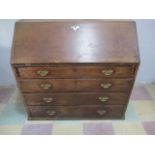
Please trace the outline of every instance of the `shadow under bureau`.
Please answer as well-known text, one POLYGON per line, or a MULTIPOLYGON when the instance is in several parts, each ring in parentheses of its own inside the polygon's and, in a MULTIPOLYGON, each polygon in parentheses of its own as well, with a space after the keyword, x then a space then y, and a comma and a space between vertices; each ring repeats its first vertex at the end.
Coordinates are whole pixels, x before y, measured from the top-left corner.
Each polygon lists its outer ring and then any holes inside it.
POLYGON ((139 64, 139 57, 136 33, 136 27, 134 22, 130 21, 113 21, 91 20, 59 20, 43 21, 22 20, 16 23, 12 48, 11 64, 15 74, 18 85, 24 98, 25 104, 28 114, 28 119, 119 119, 124 118, 126 110, 137 72, 139 64))

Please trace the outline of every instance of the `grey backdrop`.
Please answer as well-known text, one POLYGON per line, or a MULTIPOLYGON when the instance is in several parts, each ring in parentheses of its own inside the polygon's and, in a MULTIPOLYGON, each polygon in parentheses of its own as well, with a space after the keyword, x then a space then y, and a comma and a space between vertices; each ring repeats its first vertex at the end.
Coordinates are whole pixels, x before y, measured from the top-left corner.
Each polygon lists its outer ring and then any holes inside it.
MULTIPOLYGON (((141 56, 141 63, 140 68, 136 82, 145 83, 150 83, 155 82, 155 20, 135 20, 137 25, 138 38, 140 54, 141 56)), ((13 35, 14 25, 17 20, 16 20, 10 19, 12 20, 0 20, 0 85, 10 85, 15 84, 15 80, 10 66, 10 59, 11 49, 12 39, 13 35)))

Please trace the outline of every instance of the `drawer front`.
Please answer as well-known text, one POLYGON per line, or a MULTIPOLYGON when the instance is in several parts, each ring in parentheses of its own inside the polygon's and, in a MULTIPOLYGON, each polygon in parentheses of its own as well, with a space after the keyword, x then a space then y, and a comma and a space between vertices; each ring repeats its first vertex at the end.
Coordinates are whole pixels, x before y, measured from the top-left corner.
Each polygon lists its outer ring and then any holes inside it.
POLYGON ((125 107, 123 106, 116 105, 114 106, 77 106, 31 106, 27 107, 29 108, 30 117, 33 118, 42 118, 59 119, 81 119, 79 118, 85 119, 98 118, 96 119, 113 118, 119 118, 123 117, 123 112, 125 107))
POLYGON ((68 67, 59 67, 61 66, 55 67, 19 67, 18 69, 18 73, 20 77, 25 78, 97 78, 120 77, 133 77, 134 75, 134 69, 133 65, 124 66, 120 66, 108 65, 106 66, 88 66, 74 67, 76 66, 68 67))
POLYGON ((87 92, 85 91, 93 92, 98 91, 102 92, 115 91, 119 91, 128 92, 131 88, 133 83, 133 79, 98 79, 100 80, 94 79, 86 79, 88 80, 80 79, 34 79, 30 80, 20 80, 20 82, 21 90, 24 92, 28 92, 32 93, 39 92, 71 92, 87 92))
POLYGON ((111 104, 113 105, 117 104, 124 105, 127 103, 128 98, 128 94, 126 93, 54 93, 50 94, 24 94, 24 95, 27 105, 98 105, 107 105, 111 104))

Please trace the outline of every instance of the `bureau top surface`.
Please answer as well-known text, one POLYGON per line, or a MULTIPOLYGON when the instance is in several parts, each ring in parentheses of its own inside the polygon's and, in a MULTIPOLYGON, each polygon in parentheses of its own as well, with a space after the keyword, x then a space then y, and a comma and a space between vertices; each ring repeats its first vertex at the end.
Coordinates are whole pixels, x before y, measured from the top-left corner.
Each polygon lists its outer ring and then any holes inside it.
POLYGON ((55 21, 21 21, 16 23, 15 27, 13 43, 12 48, 12 56, 11 60, 12 64, 30 64, 59 63, 135 63, 139 62, 139 58, 137 40, 135 23, 131 21, 113 21, 91 20, 57 20, 55 21))

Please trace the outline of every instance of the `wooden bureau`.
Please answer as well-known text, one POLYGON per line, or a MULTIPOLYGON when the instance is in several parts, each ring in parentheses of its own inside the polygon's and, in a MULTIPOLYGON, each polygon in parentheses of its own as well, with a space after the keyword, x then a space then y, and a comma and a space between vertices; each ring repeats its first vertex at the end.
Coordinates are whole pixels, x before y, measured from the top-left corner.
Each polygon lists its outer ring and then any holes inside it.
POLYGON ((11 62, 17 81, 19 87, 24 98, 29 120, 30 119, 120 119, 124 118, 129 99, 135 79, 139 63, 139 57, 136 32, 136 24, 132 21, 114 21, 92 20, 61 20, 43 21, 22 20, 16 23, 15 28, 12 50, 11 62))

